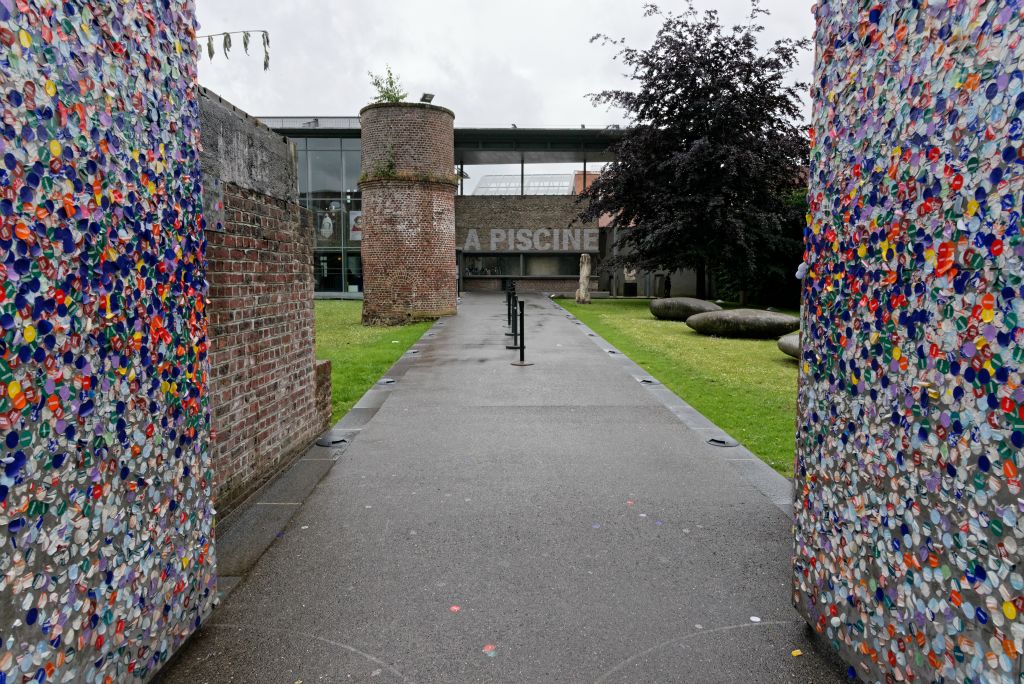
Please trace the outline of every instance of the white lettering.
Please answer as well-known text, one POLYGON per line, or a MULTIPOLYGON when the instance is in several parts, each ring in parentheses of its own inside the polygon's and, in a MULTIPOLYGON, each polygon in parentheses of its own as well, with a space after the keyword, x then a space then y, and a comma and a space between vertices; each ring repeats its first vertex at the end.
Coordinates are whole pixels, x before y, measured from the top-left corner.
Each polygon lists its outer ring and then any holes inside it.
POLYGON ((515 249, 522 251, 528 251, 532 249, 533 243, 533 236, 530 230, 526 229, 520 229, 517 234, 516 240, 515 249))
POLYGON ((600 228, 577 229, 563 228, 539 228, 537 229, 486 229, 489 236, 489 246, 482 245, 479 229, 467 229, 462 249, 467 252, 527 252, 531 251, 544 252, 597 253, 600 249, 600 228))
POLYGON ((507 242, 507 231, 500 229, 492 229, 490 235, 490 251, 498 251, 499 249, 498 245, 503 242, 507 242))
POLYGON ((552 229, 537 229, 534 234, 534 246, 537 251, 552 251, 553 248, 551 240, 552 234, 552 229), (542 242, 542 238, 547 238, 546 244, 542 242))
POLYGON ((568 229, 563 232, 565 240, 564 250, 568 251, 579 252, 581 248, 581 231, 578 229, 568 229))

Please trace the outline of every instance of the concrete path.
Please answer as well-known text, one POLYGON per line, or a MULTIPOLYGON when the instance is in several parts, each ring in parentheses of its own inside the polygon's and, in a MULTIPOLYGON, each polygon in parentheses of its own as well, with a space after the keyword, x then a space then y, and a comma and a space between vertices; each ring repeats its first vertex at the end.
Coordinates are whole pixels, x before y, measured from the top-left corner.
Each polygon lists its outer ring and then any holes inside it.
POLYGON ((446 320, 418 344, 414 362, 390 390, 388 399, 297 511, 281 535, 161 678, 165 682, 810 682, 844 682, 843 669, 812 641, 789 601, 790 523, 768 484, 744 471, 742 452, 709 446, 685 410, 669 410, 658 393, 637 382, 617 355, 610 354, 560 308, 539 296, 527 301, 528 368, 512 367, 513 352, 504 350, 504 297, 479 295, 465 297, 458 317, 446 320))

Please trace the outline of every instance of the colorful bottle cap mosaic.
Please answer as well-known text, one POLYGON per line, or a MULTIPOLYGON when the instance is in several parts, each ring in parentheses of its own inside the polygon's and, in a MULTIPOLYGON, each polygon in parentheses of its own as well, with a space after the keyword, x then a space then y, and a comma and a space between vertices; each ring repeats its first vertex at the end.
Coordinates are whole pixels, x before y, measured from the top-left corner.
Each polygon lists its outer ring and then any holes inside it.
POLYGON ((0 681, 110 682, 148 676, 197 626, 212 604, 215 590, 206 380, 206 292, 197 129, 195 20, 192 0, 148 2, 0 0, 0 387, 0 433, 3 437, 0 514, 4 545, 0 555, 0 681))
POLYGON ((1019 682, 1024 648, 1024 521, 1020 474, 1024 431, 1024 345, 1024 240, 1020 237, 1024 190, 1024 4, 1019 1, 861 3, 833 0, 815 6, 817 23, 809 219, 806 244, 796 480, 794 602, 813 627, 845 657, 853 674, 868 682, 1019 682))

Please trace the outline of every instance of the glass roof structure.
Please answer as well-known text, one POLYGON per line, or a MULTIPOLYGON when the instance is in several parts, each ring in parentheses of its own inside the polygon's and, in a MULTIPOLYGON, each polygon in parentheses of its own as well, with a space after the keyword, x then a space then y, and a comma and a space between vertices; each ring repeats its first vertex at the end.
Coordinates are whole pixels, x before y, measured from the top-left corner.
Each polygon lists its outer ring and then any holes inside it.
MULTIPOLYGON (((459 165, 488 165, 554 163, 601 163, 613 161, 616 157, 610 148, 622 137, 623 130, 616 125, 593 128, 454 128, 454 164, 459 165)), ((300 117, 258 117, 263 124, 289 137, 331 137, 358 138, 360 134, 360 120, 358 116, 330 116, 324 117, 304 116, 300 117)))
POLYGON ((272 129, 290 129, 294 130, 309 129, 317 130, 360 129, 360 116, 329 116, 325 117, 258 117, 263 124, 272 129))
POLYGON ((525 176, 525 188, 521 190, 520 185, 522 179, 520 175, 486 175, 481 177, 472 195, 517 195, 521 194, 532 195, 573 195, 574 174, 531 174, 525 176))

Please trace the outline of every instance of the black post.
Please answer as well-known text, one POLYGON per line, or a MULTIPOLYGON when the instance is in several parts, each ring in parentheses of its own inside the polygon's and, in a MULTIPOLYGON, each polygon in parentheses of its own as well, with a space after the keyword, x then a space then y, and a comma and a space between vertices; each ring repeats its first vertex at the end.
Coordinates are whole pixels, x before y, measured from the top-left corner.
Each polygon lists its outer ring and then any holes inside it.
POLYGON ((520 357, 519 359, 520 363, 524 363, 525 347, 525 322, 524 318, 525 314, 525 302, 520 301, 519 306, 519 352, 520 357))
POLYGON ((519 362, 513 362, 512 365, 522 367, 534 365, 530 363, 525 362, 525 301, 519 301, 519 317, 519 362))
POLYGON ((505 332, 505 336, 512 336, 513 320, 513 291, 509 288, 506 292, 507 324, 507 331, 505 332))
POLYGON ((511 299, 511 307, 512 317, 511 315, 512 326, 511 335, 513 338, 512 344, 506 345, 506 349, 517 349, 519 337, 521 334, 521 330, 519 329, 517 316, 515 315, 518 299, 513 291, 511 299))

